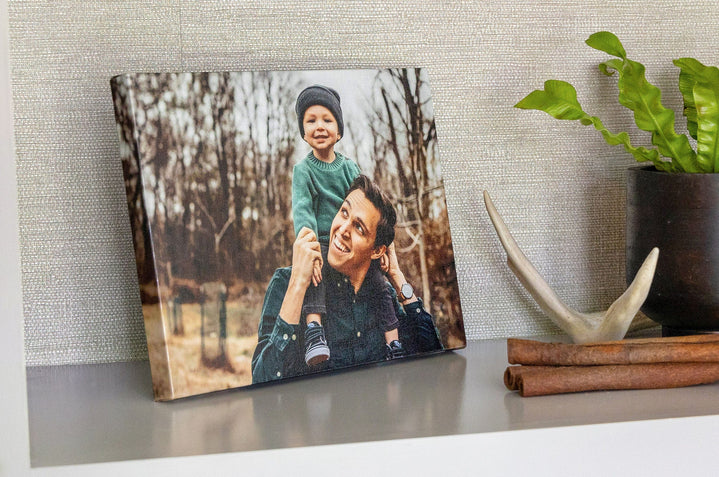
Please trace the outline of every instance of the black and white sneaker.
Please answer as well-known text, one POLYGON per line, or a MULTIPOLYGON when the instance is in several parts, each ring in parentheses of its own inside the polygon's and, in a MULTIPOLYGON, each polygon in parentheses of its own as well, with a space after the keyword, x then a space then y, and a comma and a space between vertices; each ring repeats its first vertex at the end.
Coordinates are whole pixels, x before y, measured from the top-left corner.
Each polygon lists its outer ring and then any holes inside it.
POLYGON ((405 357, 405 350, 402 345, 400 341, 396 340, 392 341, 386 345, 386 359, 389 360, 397 359, 405 357))
POLYGON ((326 341, 323 326, 313 320, 312 322, 308 323, 305 332, 305 348, 306 346, 305 361, 308 366, 314 366, 328 360, 330 356, 330 351, 326 341))

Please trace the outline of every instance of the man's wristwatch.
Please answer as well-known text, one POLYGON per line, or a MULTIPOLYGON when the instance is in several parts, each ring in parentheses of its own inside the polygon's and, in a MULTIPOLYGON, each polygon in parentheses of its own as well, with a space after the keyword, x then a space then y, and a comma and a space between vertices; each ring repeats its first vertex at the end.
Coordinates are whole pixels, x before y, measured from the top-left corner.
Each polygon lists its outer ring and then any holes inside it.
POLYGON ((412 286, 408 283, 404 283, 400 288, 400 292, 404 300, 406 300, 410 299, 414 295, 414 291, 412 286))

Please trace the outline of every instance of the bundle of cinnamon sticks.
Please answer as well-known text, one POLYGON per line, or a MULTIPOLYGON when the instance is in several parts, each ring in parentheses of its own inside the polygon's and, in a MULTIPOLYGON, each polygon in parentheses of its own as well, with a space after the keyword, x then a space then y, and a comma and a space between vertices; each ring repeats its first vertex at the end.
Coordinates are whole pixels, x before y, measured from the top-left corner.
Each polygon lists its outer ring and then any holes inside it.
POLYGON ((547 343, 533 340, 507 339, 508 363, 519 366, 509 366, 503 375, 507 389, 518 391, 523 397, 584 391, 628 389, 647 389, 670 388, 712 383, 719 381, 719 334, 676 337, 632 339, 585 344, 547 343))

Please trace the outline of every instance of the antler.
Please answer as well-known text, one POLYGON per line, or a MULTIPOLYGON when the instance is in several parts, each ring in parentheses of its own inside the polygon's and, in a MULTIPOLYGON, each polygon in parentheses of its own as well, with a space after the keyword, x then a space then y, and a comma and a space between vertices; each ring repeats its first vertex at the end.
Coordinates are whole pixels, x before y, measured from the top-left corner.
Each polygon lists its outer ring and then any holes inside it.
POLYGON ((566 305, 555 293, 519 248, 493 204, 487 191, 484 192, 485 205, 501 242, 507 254, 507 264, 523 285, 553 322, 569 335, 574 343, 586 343, 599 341, 620 340, 625 336, 634 317, 647 297, 655 271, 659 253, 659 249, 655 247, 648 255, 630 286, 606 311, 597 313, 580 313, 566 305))

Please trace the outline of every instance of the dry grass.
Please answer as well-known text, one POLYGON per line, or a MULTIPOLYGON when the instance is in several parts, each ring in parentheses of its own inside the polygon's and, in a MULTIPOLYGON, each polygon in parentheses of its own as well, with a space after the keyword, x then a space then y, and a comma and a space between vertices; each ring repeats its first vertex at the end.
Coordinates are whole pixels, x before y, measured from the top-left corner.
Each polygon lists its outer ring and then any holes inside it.
MULTIPOLYGON (((263 294, 250 289, 250 292, 234 294, 234 298, 226 303, 227 315, 227 336, 225 344, 225 365, 218 367, 208 366, 202 361, 201 321, 201 306, 195 303, 181 304, 183 334, 172 334, 172 308, 163 304, 162 311, 159 304, 143 305, 155 398, 159 400, 165 400, 247 385, 251 384, 251 360, 257 341, 257 328, 262 306, 263 294)), ((449 348, 462 348, 465 344, 464 331, 457 323, 440 310, 435 317, 443 339, 443 344, 449 348)), ((218 341, 216 334, 214 338, 206 337, 205 345, 208 350, 216 350, 218 341)), ((218 314, 217 307, 208 306, 208 313, 218 314)))
MULTIPOLYGON (((171 333, 171 309, 163 306, 162 312, 157 304, 143 306, 155 395, 158 400, 170 399, 251 384, 251 357, 257 342, 257 325, 261 311, 256 303, 244 303, 240 301, 227 302, 227 338, 225 344, 225 355, 229 366, 218 368, 209 367, 203 364, 201 353, 201 309, 199 304, 181 304, 184 333, 180 335, 171 333)), ((206 349, 216 349, 218 338, 205 336, 206 349)))

